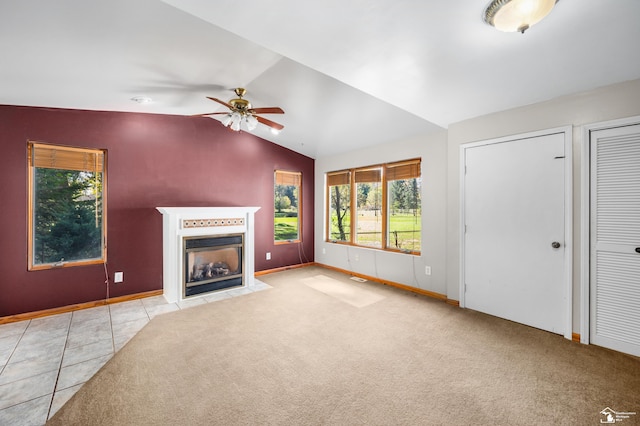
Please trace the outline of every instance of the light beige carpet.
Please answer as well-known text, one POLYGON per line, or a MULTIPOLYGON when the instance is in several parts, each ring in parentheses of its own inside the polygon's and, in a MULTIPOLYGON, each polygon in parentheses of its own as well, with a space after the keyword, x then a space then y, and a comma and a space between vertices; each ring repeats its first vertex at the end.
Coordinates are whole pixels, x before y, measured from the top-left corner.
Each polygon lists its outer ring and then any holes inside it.
POLYGON ((339 281, 322 274, 318 274, 311 277, 302 279, 301 282, 310 287, 327 295, 359 308, 364 307, 384 299, 383 295, 368 290, 362 285, 357 285, 339 281))
MULTIPOLYGON (((605 418, 600 412, 607 407, 617 411, 640 412, 640 360, 593 346, 580 345, 556 335, 374 283, 355 283, 341 274, 314 266, 259 277, 274 288, 156 317, 118 353, 50 420, 51 425, 532 425, 597 425, 605 418), (305 285, 318 274, 378 295, 382 299, 361 308, 305 285)), ((624 426, 640 423, 640 414, 617 424, 624 426)))

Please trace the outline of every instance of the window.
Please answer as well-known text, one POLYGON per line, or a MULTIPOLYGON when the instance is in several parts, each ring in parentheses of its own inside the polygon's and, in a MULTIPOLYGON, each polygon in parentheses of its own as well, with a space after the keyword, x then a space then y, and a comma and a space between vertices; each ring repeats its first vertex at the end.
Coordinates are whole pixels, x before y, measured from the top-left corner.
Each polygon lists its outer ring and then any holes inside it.
POLYGON ((386 173, 388 201, 387 216, 387 248, 415 252, 419 252, 421 247, 421 189, 420 162, 397 163, 387 166, 386 173))
POLYGON ((275 242, 301 241, 300 231, 301 197, 301 173, 275 170, 274 212, 274 238, 275 242))
POLYGON ((347 242, 351 241, 351 220, 351 171, 341 171, 327 174, 327 188, 329 204, 328 225, 328 234, 327 239, 331 241, 336 241, 347 242))
POLYGON ((106 152, 102 150, 65 147, 30 142, 28 146, 29 190, 29 223, 28 254, 30 270, 44 269, 55 267, 101 263, 106 261, 106 217, 105 213, 106 199, 106 152))
POLYGON ((355 170, 356 197, 356 226, 355 230, 356 236, 356 244, 371 247, 382 248, 382 166, 368 169, 359 169, 355 170))
POLYGON ((406 161, 326 173, 327 205, 327 231, 326 240, 367 247, 418 254, 421 248, 421 159, 415 159, 406 161))

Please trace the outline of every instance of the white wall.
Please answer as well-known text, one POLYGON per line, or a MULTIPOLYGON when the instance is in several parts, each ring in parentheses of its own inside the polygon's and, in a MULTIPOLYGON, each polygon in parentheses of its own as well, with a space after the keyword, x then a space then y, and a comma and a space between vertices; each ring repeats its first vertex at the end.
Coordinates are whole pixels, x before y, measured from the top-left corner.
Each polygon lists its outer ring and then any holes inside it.
POLYGON ((315 261, 330 266, 443 294, 447 292, 446 277, 446 184, 447 146, 446 131, 437 134, 414 138, 334 156, 317 158, 315 164, 315 261), (325 213, 326 205, 325 172, 404 160, 421 157, 422 163, 422 248, 420 256, 396 253, 325 242, 325 213), (433 273, 429 276, 425 275, 425 266, 431 266, 433 273))
POLYGON ((573 331, 579 333, 580 307, 580 206, 582 191, 580 179, 581 165, 582 125, 615 119, 640 115, 640 80, 634 80, 540 103, 484 116, 453 124, 448 128, 447 207, 447 252, 446 256, 447 268, 447 294, 449 298, 459 300, 459 240, 460 236, 458 219, 460 214, 459 150, 462 144, 569 125, 573 126, 573 247, 574 251, 573 272, 573 331))

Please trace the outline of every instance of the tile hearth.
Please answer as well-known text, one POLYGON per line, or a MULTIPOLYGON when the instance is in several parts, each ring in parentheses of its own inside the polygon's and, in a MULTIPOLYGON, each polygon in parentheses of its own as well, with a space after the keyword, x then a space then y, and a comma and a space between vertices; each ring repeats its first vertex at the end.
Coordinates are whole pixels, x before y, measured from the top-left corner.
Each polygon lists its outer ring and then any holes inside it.
POLYGON ((121 348, 156 315, 230 298, 270 288, 270 286, 256 279, 251 285, 175 303, 167 303, 163 296, 159 296, 108 305, 35 319, 0 325, 0 425, 24 426, 31 425, 44 425, 49 418, 121 348))

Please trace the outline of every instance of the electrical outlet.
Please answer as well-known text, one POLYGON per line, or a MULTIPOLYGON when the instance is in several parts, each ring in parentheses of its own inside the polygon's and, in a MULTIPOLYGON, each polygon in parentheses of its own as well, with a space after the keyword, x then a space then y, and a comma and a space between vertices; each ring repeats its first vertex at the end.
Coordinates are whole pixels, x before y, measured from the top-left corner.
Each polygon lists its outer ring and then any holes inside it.
POLYGON ((326 254, 326 248, 322 248, 322 254, 326 254))
POLYGON ((425 266, 425 274, 427 275, 431 275, 431 267, 429 266, 425 266))
POLYGON ((270 252, 266 252, 266 260, 271 260, 271 254, 270 252))
POLYGON ((355 261, 359 261, 359 255, 356 254, 355 257, 355 261))
POLYGON ((114 283, 119 283, 123 282, 123 272, 115 272, 114 277, 114 283))

